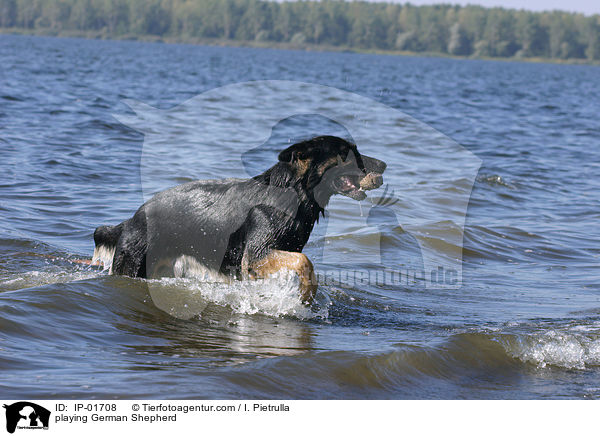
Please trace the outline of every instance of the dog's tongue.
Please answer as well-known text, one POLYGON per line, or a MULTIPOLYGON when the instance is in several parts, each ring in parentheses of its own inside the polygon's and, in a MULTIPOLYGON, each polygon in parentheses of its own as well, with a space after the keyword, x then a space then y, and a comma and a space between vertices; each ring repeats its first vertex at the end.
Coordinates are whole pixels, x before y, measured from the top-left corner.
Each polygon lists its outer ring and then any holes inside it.
POLYGON ((350 177, 345 176, 341 178, 341 189, 343 192, 347 192, 358 189, 358 187, 350 178, 350 177))

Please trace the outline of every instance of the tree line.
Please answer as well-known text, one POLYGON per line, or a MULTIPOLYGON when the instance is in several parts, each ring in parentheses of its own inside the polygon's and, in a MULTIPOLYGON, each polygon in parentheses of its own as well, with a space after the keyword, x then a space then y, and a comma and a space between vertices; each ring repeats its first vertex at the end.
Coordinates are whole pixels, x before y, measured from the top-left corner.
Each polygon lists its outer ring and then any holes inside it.
POLYGON ((479 57, 502 57, 600 60, 600 17, 556 11, 543 12, 442 4, 427 6, 331 0, 274 2, 259 0, 0 0, 0 27, 24 29, 38 33, 57 34, 72 32, 93 32, 106 38, 140 37, 146 36, 167 37, 183 41, 190 40, 217 39, 242 42, 255 41, 265 44, 284 43, 294 47, 317 45, 354 49, 407 51, 479 57))

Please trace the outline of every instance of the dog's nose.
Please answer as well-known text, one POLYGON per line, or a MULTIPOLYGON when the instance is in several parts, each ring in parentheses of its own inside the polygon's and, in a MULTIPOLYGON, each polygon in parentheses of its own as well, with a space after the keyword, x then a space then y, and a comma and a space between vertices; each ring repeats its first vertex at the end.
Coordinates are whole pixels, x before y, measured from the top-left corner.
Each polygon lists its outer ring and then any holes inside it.
POLYGON ((360 187, 364 190, 370 190, 375 189, 379 187, 383 184, 383 179, 382 175, 377 173, 371 172, 364 177, 360 182, 360 187))

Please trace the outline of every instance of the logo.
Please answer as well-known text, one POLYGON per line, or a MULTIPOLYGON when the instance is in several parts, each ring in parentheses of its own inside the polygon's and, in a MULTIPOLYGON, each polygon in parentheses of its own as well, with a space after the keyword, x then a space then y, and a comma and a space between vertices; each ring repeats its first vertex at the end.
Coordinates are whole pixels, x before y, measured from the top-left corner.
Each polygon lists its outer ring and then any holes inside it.
POLYGON ((31 402, 22 401, 3 406, 6 410, 6 428, 9 433, 14 433, 16 429, 48 429, 50 416, 51 412, 45 408, 31 402))

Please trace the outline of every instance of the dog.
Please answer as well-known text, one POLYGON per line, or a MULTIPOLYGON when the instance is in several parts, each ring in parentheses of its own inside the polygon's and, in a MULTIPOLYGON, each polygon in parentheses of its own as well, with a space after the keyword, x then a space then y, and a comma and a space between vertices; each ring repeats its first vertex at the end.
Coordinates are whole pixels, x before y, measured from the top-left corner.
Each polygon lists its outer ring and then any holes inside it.
POLYGON ((277 163, 263 173, 248 179, 200 180, 182 184, 158 193, 139 208, 133 217, 115 226, 99 226, 94 233, 95 249, 92 262, 102 263, 109 273, 144 278, 202 276, 236 279, 254 279, 265 278, 283 270, 290 270, 297 273, 300 280, 300 298, 305 303, 311 303, 317 288, 317 284, 312 263, 302 252, 316 223, 333 195, 338 194, 360 201, 366 197, 365 191, 381 187, 386 166, 383 161, 360 154, 355 144, 335 136, 318 136, 290 146, 279 153, 277 163))

